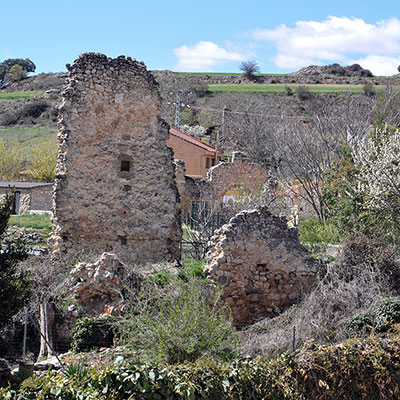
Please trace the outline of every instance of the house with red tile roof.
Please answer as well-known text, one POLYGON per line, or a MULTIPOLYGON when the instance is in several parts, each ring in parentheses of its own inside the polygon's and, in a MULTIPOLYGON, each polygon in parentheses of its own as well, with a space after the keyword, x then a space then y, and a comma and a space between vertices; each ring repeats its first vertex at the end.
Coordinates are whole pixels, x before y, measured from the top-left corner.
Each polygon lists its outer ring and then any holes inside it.
POLYGON ((170 136, 167 142, 167 146, 171 148, 174 152, 174 160, 184 160, 186 171, 186 176, 198 176, 205 177, 209 169, 213 166, 219 164, 222 151, 215 148, 186 133, 171 126, 170 129, 170 136))

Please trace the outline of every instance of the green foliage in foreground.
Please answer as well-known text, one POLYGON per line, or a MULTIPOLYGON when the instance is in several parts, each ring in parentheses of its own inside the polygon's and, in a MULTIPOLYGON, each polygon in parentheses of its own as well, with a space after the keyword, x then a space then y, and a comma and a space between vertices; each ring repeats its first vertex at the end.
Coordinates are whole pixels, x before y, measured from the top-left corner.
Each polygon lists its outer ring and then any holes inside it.
POLYGON ((368 333, 374 330, 377 332, 386 332, 395 324, 400 323, 400 298, 383 298, 379 303, 377 309, 372 312, 355 314, 349 321, 348 327, 350 334, 357 335, 368 333))
MULTIPOLYGON (((289 87, 293 92, 301 85, 297 84, 289 84, 291 85, 283 84, 208 84, 208 90, 212 92, 252 92, 275 93, 287 93, 289 87)), ((310 85, 305 85, 311 93, 364 93, 364 85, 345 85, 309 84, 310 85)), ((375 86, 376 91, 382 91, 384 87, 380 85, 375 86)))
POLYGON ((114 334, 112 328, 113 321, 115 322, 113 317, 109 316, 96 318, 94 317, 85 317, 78 320, 75 325, 71 333, 73 338, 72 349, 77 352, 88 352, 107 345, 109 346, 113 344, 113 338, 114 334))
POLYGON ((9 221, 9 225, 19 227, 26 228, 39 229, 43 229, 46 233, 50 233, 51 229, 51 221, 49 215, 41 215, 33 214, 31 215, 27 215, 11 216, 9 221))
POLYGON ((188 275, 169 282, 164 280, 155 284, 151 283, 143 285, 129 313, 125 314, 125 318, 117 321, 117 328, 121 336, 122 341, 132 348, 142 359, 157 360, 170 363, 193 361, 207 354, 212 354, 221 357, 228 356, 237 343, 235 331, 232 325, 230 311, 220 298, 221 294, 221 289, 203 283, 201 279, 188 275))
POLYGON ((26 380, 18 390, 0 389, 0 398, 13 400, 20 399, 61 399, 65 400, 86 399, 110 400, 115 399, 278 399, 294 400, 335 399, 354 400, 364 398, 371 400, 384 399, 398 399, 400 392, 400 343, 398 334, 394 333, 385 337, 371 336, 363 340, 352 340, 333 346, 319 346, 313 343, 307 343, 297 354, 285 353, 274 359, 238 359, 228 363, 208 358, 195 362, 168 366, 153 362, 147 363, 133 362, 129 365, 116 365, 110 368, 85 370, 83 374, 80 368, 71 368, 65 373, 26 380))
POLYGON ((27 91, 25 92, 14 92, 0 93, 0 99, 8 99, 27 98, 40 97, 44 95, 43 91, 27 91))

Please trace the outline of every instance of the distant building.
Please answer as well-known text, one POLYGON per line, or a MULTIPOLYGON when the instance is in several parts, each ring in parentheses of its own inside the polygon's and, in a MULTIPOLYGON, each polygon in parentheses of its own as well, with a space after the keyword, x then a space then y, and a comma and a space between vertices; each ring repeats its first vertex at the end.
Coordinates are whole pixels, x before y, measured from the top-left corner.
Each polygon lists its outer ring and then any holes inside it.
POLYGON ((52 197, 53 183, 45 182, 32 182, 10 181, 0 181, 0 201, 4 198, 7 191, 10 187, 14 189, 15 193, 15 199, 12 208, 12 215, 20 215, 34 213, 48 213, 52 208, 52 197))
POLYGON ((206 177, 209 169, 213 166, 219 164, 222 153, 222 150, 217 150, 213 147, 171 126, 170 129, 170 136, 167 142, 167 146, 171 148, 174 152, 174 159, 184 161, 187 176, 197 176, 206 177))

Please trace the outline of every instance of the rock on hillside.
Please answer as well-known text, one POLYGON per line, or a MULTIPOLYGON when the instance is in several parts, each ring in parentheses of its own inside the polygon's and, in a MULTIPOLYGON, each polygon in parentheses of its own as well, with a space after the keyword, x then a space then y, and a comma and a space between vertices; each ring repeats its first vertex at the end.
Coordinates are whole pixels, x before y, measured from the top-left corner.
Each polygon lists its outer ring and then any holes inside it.
POLYGON ((336 63, 329 65, 325 66, 321 66, 313 65, 303 68, 296 72, 290 75, 295 76, 306 76, 313 75, 311 76, 322 75, 332 75, 344 77, 372 77, 374 76, 370 70, 362 68, 359 64, 354 64, 350 66, 341 66, 336 63))

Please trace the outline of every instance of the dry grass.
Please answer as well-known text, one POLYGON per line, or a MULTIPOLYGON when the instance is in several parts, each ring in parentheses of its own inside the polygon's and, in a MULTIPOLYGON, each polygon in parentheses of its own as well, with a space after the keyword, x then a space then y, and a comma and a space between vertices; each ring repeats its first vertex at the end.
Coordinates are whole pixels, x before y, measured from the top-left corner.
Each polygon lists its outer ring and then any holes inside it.
POLYGON ((400 265, 391 259, 391 264, 382 258, 382 254, 391 257, 392 253, 388 252, 387 247, 374 249, 378 256, 372 261, 370 254, 354 253, 359 251, 363 245, 355 246, 354 242, 346 245, 340 259, 335 263, 328 266, 324 275, 313 292, 299 304, 292 307, 274 319, 261 321, 241 333, 243 353, 253 356, 259 355, 272 356, 292 349, 293 326, 296 330, 296 347, 311 339, 326 344, 332 344, 349 338, 348 326, 349 318, 358 313, 372 311, 376 308, 380 299, 390 293, 397 294, 396 288, 393 284, 393 273, 396 277, 400 269, 400 265), (389 263, 391 268, 386 268, 389 263))

